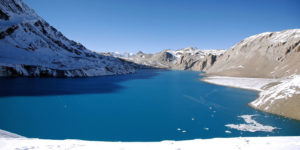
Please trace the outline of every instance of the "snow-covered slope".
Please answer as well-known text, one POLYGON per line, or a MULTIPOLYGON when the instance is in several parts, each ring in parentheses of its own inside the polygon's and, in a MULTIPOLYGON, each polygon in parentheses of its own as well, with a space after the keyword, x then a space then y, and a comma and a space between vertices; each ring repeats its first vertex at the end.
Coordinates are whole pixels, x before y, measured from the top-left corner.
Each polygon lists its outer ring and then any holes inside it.
POLYGON ((0 74, 2 76, 71 76, 69 77, 78 76, 92 76, 107 75, 120 74, 134 72, 134 68, 122 61, 116 58, 108 56, 100 55, 87 49, 82 45, 74 41, 70 40, 40 17, 21 0, 0 0, 0 74))
POLYGON ((265 86, 263 91, 260 93, 258 98, 254 101, 250 103, 250 106, 261 110, 264 111, 296 119, 300 120, 300 110, 299 112, 300 104, 300 75, 292 75, 277 82, 270 85, 265 86))
POLYGON ((255 35, 247 38, 235 45, 230 49, 221 57, 218 60, 207 72, 211 74, 218 75, 246 77, 273 78, 277 78, 287 76, 294 74, 300 74, 300 29, 294 29, 277 32, 268 32, 255 35))
POLYGON ((122 57, 123 59, 147 66, 149 66, 159 68, 171 69, 186 70, 190 70, 201 71, 206 69, 213 64, 217 57, 221 55, 226 51, 224 50, 200 50, 192 47, 188 47, 190 48, 186 48, 177 50, 164 50, 160 52, 153 54, 146 54, 140 51, 136 55, 132 55, 128 57, 122 57))

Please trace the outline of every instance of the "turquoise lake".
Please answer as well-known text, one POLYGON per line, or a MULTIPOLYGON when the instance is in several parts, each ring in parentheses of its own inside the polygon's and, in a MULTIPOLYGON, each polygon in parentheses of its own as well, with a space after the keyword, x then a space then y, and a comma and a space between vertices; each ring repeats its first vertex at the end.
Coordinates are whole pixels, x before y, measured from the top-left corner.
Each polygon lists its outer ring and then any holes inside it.
POLYGON ((15 133, 27 137, 49 139, 72 139, 114 141, 150 141, 173 140, 184 140, 202 138, 252 136, 285 136, 300 135, 300 122, 258 111, 248 107, 248 103, 257 98, 257 92, 209 84, 198 80, 202 77, 199 72, 187 71, 140 70, 134 74, 85 78, 16 78, 0 78, 0 129, 15 133), (225 126, 227 124, 242 124, 246 122, 237 116, 241 115, 257 115, 252 118, 261 124, 276 127, 272 132, 251 132, 232 129, 225 126))

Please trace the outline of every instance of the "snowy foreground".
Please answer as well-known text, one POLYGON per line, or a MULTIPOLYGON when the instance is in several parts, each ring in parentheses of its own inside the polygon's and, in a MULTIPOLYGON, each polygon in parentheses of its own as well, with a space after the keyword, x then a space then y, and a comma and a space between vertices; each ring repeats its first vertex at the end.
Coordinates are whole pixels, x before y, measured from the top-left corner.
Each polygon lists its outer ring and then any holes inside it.
POLYGON ((6 131, 0 130, 0 149, 3 150, 45 150, 49 149, 54 150, 82 150, 80 149, 89 150, 95 150, 93 149, 102 150, 197 150, 201 149, 218 150, 249 150, 253 149, 258 150, 266 150, 270 149, 275 150, 300 150, 300 136, 273 137, 251 137, 223 138, 205 139, 201 139, 181 141, 172 141, 150 142, 110 142, 94 141, 72 140, 50 140, 40 139, 26 138, 6 131))
POLYGON ((47 140, 37 139, 15 138, 0 138, 0 150, 37 150, 41 149, 45 150, 49 149, 60 150, 77 150, 81 149, 88 150, 95 150, 93 149, 102 150, 194 150, 205 149, 214 150, 212 149, 221 150, 254 150, 300 150, 300 137, 251 137, 249 138, 228 138, 202 139, 183 141, 173 141, 151 142, 100 142, 92 141, 70 140, 47 140))

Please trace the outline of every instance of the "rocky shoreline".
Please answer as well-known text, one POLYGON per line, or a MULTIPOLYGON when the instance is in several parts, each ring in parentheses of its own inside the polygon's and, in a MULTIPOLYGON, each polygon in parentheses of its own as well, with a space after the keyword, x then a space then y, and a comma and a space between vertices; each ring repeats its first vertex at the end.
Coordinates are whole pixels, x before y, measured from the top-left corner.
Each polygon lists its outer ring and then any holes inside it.
POLYGON ((298 120, 300 120, 300 113, 298 110, 300 104, 299 100, 300 96, 300 75, 294 75, 287 77, 278 79, 258 78, 246 78, 234 77, 214 76, 210 76, 202 78, 201 81, 213 84, 232 87, 258 91, 259 95, 257 99, 249 103, 249 106, 255 109, 274 114, 298 120))

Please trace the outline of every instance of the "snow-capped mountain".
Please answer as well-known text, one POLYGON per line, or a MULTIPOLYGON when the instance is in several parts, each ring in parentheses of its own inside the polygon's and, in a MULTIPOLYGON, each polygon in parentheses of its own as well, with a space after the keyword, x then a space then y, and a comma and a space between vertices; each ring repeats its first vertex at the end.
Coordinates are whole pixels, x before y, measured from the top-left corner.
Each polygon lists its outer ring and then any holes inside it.
POLYGON ((103 55, 110 56, 121 58, 128 58, 134 56, 134 54, 133 53, 125 52, 122 53, 118 52, 104 52, 99 54, 103 55))
POLYGON ((40 17, 21 0, 0 0, 0 72, 0 76, 68 76, 72 77, 109 75, 118 74, 130 73, 135 71, 134 68, 127 63, 114 57, 101 55, 89 50, 79 43, 70 40, 40 17))
POLYGON ((172 69, 183 70, 189 70, 202 71, 206 69, 212 65, 216 60, 217 57, 221 55, 226 51, 224 50, 200 50, 192 47, 188 47, 190 48, 186 48, 177 50, 164 50, 160 52, 153 54, 146 54, 141 51, 140 50, 137 54, 127 57, 122 57, 125 59, 129 61, 131 61, 135 63, 158 68, 172 69))
POLYGON ((168 50, 166 51, 172 54, 178 58, 184 55, 185 54, 191 55, 195 55, 199 56, 203 58, 208 55, 220 55, 224 53, 225 51, 226 50, 221 50, 205 49, 199 49, 192 47, 187 47, 189 48, 185 48, 177 50, 173 51, 175 50, 168 50))

